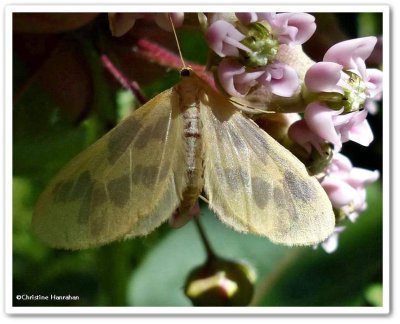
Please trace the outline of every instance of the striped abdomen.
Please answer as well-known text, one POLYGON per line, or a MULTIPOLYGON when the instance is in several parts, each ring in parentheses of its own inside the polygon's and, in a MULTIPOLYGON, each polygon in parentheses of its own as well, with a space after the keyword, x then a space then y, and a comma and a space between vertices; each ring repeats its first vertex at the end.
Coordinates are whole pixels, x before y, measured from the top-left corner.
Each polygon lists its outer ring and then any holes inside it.
POLYGON ((182 201, 178 211, 182 214, 188 212, 197 200, 202 190, 204 182, 203 177, 202 139, 201 133, 202 129, 200 117, 200 98, 199 89, 189 76, 187 82, 182 82, 177 90, 178 91, 180 106, 184 122, 184 134, 183 134, 186 145, 186 154, 185 154, 188 182, 187 187, 183 194, 182 201))

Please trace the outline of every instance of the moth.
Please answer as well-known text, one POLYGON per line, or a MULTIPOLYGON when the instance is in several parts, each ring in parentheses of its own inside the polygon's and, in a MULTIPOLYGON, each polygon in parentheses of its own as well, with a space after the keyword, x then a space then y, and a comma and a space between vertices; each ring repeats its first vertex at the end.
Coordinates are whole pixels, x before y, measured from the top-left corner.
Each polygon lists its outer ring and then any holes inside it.
POLYGON ((80 249, 102 245, 112 241, 148 234, 168 219, 178 207, 181 214, 188 212, 203 191, 209 201, 209 207, 223 223, 240 232, 257 234, 268 238, 273 242, 290 246, 297 245, 313 245, 326 239, 334 230, 335 219, 331 203, 317 180, 309 175, 301 162, 247 117, 222 95, 216 91, 189 68, 182 68, 181 79, 176 85, 158 95, 133 113, 100 139, 68 163, 50 183, 38 200, 33 217, 33 229, 41 239, 52 247, 70 249, 80 249))

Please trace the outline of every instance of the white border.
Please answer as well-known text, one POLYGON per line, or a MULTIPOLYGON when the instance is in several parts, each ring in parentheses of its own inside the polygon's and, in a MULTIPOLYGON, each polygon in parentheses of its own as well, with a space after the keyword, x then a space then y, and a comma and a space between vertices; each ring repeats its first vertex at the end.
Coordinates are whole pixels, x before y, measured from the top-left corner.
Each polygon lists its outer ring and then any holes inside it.
MULTIPOLYGON (((177 1, 172 5, 153 5, 153 0, 148 0, 146 5, 112 5, 106 4, 99 6, 104 1, 97 1, 97 4, 82 4, 78 1, 70 1, 73 5, 58 4, 54 5, 28 5, 24 2, 16 1, 11 5, 7 5, 5 9, 5 90, 5 101, 6 105, 5 114, 5 170, 4 174, 8 190, 5 190, 5 203, 6 215, 5 219, 6 237, 5 246, 6 250, 5 261, 6 268, 5 279, 5 311, 10 314, 151 314, 190 314, 194 315, 215 314, 308 314, 385 314, 389 313, 390 297, 389 262, 390 258, 389 233, 389 207, 390 177, 389 158, 390 146, 389 127, 383 127, 383 143, 384 153, 383 168, 384 172, 383 181, 383 187, 384 199, 383 203, 384 219, 384 232, 383 253, 384 275, 383 279, 384 289, 384 307, 248 307, 224 308, 216 307, 195 308, 187 307, 12 307, 12 300, 12 200, 11 189, 12 179, 12 82, 10 82, 12 75, 12 19, 12 12, 106 12, 151 11, 183 11, 187 12, 200 11, 216 12, 231 11, 249 11, 249 6, 251 6, 251 11, 278 11, 339 12, 382 12, 384 25, 384 84, 389 86, 389 42, 390 38, 389 21, 389 7, 380 5, 345 5, 347 1, 339 6, 323 5, 292 5, 288 8, 284 5, 271 5, 258 9, 259 5, 219 5, 211 4, 204 5, 207 1, 203 1, 203 5, 187 5, 187 1, 177 1)), ((389 87, 386 85, 383 98, 384 112, 383 121, 384 125, 389 125, 389 87)), ((42 3, 49 3, 49 1, 42 1, 42 3)))

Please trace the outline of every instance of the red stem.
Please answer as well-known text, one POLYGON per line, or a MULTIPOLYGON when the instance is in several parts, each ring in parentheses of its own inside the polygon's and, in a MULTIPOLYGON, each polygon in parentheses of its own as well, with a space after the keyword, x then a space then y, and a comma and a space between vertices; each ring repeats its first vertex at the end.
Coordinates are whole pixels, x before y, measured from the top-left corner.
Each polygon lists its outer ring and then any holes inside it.
MULTIPOLYGON (((162 66, 178 70, 182 70, 182 62, 179 56, 167 49, 149 40, 141 38, 137 41, 136 45, 135 52, 144 58, 152 62, 154 62, 162 66)), ((195 71, 197 75, 205 81, 211 86, 216 89, 213 77, 209 72, 205 70, 205 65, 198 64, 188 61, 187 65, 191 67, 193 71, 195 71)))
POLYGON ((122 86, 133 93, 141 104, 143 104, 147 102, 147 100, 143 94, 137 82, 129 80, 121 71, 117 69, 108 57, 107 55, 103 54, 101 56, 101 60, 104 66, 114 77, 122 86))

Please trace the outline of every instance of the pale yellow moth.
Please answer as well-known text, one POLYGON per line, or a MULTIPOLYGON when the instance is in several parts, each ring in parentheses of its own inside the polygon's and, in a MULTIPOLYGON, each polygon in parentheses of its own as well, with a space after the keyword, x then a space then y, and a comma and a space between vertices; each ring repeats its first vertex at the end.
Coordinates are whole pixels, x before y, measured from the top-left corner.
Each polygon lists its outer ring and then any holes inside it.
POLYGON ((266 236, 273 242, 288 245, 311 245, 321 242, 333 232, 335 219, 330 201, 317 180, 308 174, 303 164, 287 150, 249 119, 222 95, 218 93, 187 67, 181 70, 181 82, 158 95, 133 113, 95 143, 71 161, 51 182, 39 199, 33 215, 33 229, 43 241, 56 248, 79 249, 101 245, 112 241, 135 236, 146 235, 168 219, 178 207, 183 214, 195 203, 203 189, 211 208, 222 222, 238 231, 266 236))

